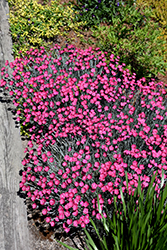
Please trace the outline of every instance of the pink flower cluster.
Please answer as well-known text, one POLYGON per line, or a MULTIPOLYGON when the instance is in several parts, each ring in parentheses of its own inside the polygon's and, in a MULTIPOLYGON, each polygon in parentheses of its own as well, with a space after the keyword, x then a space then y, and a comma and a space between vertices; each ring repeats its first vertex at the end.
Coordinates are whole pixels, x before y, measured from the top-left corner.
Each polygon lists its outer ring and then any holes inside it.
POLYGON ((94 51, 90 48, 84 51, 71 46, 62 49, 56 44, 50 54, 46 54, 43 47, 39 53, 37 49, 28 51, 26 57, 14 61, 10 66, 14 71, 11 78, 4 67, 1 71, 2 78, 0 86, 9 91, 17 108, 18 119, 30 135, 30 140, 26 149, 27 155, 22 162, 24 167, 20 188, 32 199, 34 209, 41 207, 41 212, 46 218, 46 222, 53 226, 57 223, 62 223, 66 233, 73 227, 85 227, 89 222, 89 216, 94 216, 97 220, 101 218, 97 204, 97 194, 99 194, 100 205, 104 215, 106 211, 110 211, 113 203, 113 195, 120 197, 120 185, 124 193, 126 191, 125 170, 128 176, 128 189, 131 194, 138 185, 139 176, 142 183, 142 188, 148 188, 151 176, 158 171, 155 184, 157 193, 159 193, 162 174, 162 168, 165 172, 165 180, 167 176, 167 104, 166 100, 167 94, 162 82, 155 83, 154 78, 148 85, 144 87, 145 79, 135 80, 135 74, 130 75, 128 70, 123 69, 125 65, 118 65, 119 58, 114 59, 114 55, 110 55, 110 64, 106 63, 105 55, 98 48, 94 51))

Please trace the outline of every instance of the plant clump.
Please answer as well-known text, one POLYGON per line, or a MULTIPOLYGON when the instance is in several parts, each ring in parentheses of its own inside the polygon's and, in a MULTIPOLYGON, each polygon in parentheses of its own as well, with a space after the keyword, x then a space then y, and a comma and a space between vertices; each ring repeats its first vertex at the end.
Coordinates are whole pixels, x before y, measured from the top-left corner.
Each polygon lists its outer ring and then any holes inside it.
MULTIPOLYGON (((167 50, 167 1, 165 0, 138 0, 136 1, 139 6, 143 5, 151 7, 153 11, 152 12, 152 18, 157 21, 158 21, 159 25, 160 25, 161 35, 159 38, 161 39, 163 35, 163 37, 166 42, 164 45, 165 47, 166 52, 167 50)), ((164 55, 164 60, 167 61, 167 54, 164 55)), ((162 53, 160 49, 159 51, 160 55, 162 53)))
POLYGON ((14 56, 19 56, 19 51, 21 50, 23 54, 31 48, 40 48, 41 45, 47 48, 57 39, 58 35, 63 36, 67 36, 68 32, 73 29, 79 37, 81 35, 78 30, 83 23, 81 22, 74 22, 74 18, 75 14, 73 10, 71 5, 66 7, 60 4, 56 1, 51 1, 50 5, 41 5, 35 0, 25 1, 27 0, 18 0, 14 1, 10 0, 9 2, 10 8, 10 12, 9 19, 11 35, 12 35, 14 56))
POLYGON ((166 42, 161 33, 163 33, 159 27, 159 23, 151 20, 152 11, 148 8, 129 6, 128 4, 125 6, 121 6, 120 10, 118 15, 112 17, 112 25, 98 25, 92 28, 92 36, 97 39, 96 47, 100 47, 101 51, 106 51, 120 57, 120 63, 125 63, 127 68, 129 69, 131 73, 136 73, 136 78, 139 79, 145 77, 149 82, 152 77, 156 77, 158 73, 165 74, 167 64, 164 60, 164 57, 167 53, 165 46, 166 42))
POLYGON ((47 222, 53 227, 57 224, 62 224, 65 231, 69 232, 70 228, 83 228, 90 225, 89 220, 90 215, 96 221, 101 219, 97 201, 97 193, 99 197, 100 207, 105 218, 108 213, 111 217, 113 204, 113 195, 117 196, 117 202, 121 201, 121 194, 119 189, 121 185, 123 194, 127 189, 125 171, 127 172, 129 194, 133 194, 138 185, 138 181, 140 176, 142 190, 146 190, 149 185, 151 176, 157 172, 154 184, 157 197, 159 193, 162 174, 163 169, 166 184, 167 156, 167 104, 166 100, 167 92, 162 82, 156 83, 153 78, 147 86, 143 86, 145 78, 136 81, 135 74, 131 75, 128 69, 125 69, 125 64, 119 64, 119 58, 111 54, 109 64, 106 63, 106 53, 102 53, 97 47, 94 52, 91 47, 84 51, 71 45, 65 48, 55 45, 48 55, 43 47, 39 50, 30 49, 23 58, 17 58, 9 65, 13 70, 12 77, 8 74, 6 66, 1 71, 2 78, 0 85, 3 89, 8 91, 12 98, 17 110, 18 120, 25 128, 31 137, 25 150, 27 154, 23 161, 22 181, 20 183, 20 189, 32 202, 33 209, 39 209, 47 222))
MULTIPOLYGON (((114 0, 91 0, 93 1, 85 0, 77 0, 77 4, 76 5, 74 1, 70 1, 73 3, 73 7, 76 11, 76 20, 78 21, 82 21, 86 24, 83 26, 88 27, 95 25, 96 25, 102 22, 112 23, 113 17, 114 17, 118 14, 123 3, 123 1, 121 0, 120 1, 114 0)), ((128 2, 131 6, 133 4, 133 0, 128 2)))

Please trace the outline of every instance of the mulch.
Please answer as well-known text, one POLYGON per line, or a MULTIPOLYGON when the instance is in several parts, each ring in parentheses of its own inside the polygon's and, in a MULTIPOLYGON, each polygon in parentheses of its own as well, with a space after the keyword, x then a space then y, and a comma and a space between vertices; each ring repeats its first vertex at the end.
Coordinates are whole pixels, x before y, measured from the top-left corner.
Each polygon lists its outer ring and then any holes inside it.
MULTIPOLYGON (((36 225, 37 221, 30 220, 28 223, 29 232, 30 248, 32 250, 66 250, 67 248, 63 246, 54 239, 55 235, 50 232, 48 232, 47 236, 44 236, 43 234, 36 225)), ((56 239, 61 241, 74 248, 78 247, 76 248, 82 249, 80 240, 78 236, 73 237, 73 241, 68 237, 63 236, 63 233, 62 236, 60 235, 56 237, 56 239), (74 243, 75 241, 75 245, 74 243)))

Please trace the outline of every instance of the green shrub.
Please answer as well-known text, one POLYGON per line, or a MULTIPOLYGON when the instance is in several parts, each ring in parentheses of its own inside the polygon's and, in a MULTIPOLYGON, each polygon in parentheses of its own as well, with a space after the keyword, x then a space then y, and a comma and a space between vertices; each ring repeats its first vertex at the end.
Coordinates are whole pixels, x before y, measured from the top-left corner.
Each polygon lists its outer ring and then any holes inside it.
POLYGON ((118 12, 122 5, 122 0, 119 1, 115 0, 85 0, 77 0, 77 4, 75 6, 74 4, 74 9, 77 11, 76 20, 85 22, 85 26, 88 27, 93 26, 91 25, 96 25, 102 22, 112 23, 112 20, 114 16, 118 14, 118 12))
MULTIPOLYGON (((138 0, 136 1, 138 5, 144 5, 152 7, 153 10, 152 17, 159 22, 161 29, 161 34, 164 38, 166 42, 165 45, 165 49, 167 52, 167 1, 165 0, 138 0)), ((167 53, 164 57, 164 58, 167 62, 167 53)), ((161 50, 158 52, 161 53, 161 50)))
POLYGON ((67 36, 68 31, 72 29, 79 35, 78 28, 83 23, 79 22, 77 23, 73 21, 74 19, 74 13, 70 5, 66 7, 57 3, 57 1, 51 1, 50 5, 44 5, 38 4, 36 0, 32 0, 28 1, 24 0, 20 0, 12 1, 14 0, 9 0, 10 10, 10 16, 9 21, 10 25, 10 29, 13 41, 13 50, 15 57, 20 56, 18 52, 22 50, 22 54, 26 54, 24 53, 31 48, 38 48, 43 45, 46 49, 50 44, 53 44, 56 40, 58 35, 67 36))
POLYGON ((167 65, 164 61, 165 48, 164 45, 165 41, 164 41, 158 37, 161 36, 161 32, 159 29, 158 23, 153 22, 150 17, 151 13, 150 9, 145 9, 143 14, 141 14, 142 9, 135 9, 134 6, 128 7, 130 6, 126 5, 121 10, 118 16, 113 17, 113 25, 108 26, 104 26, 99 25, 92 29, 93 35, 97 40, 96 46, 100 47, 101 51, 108 51, 110 55, 112 53, 120 57, 120 62, 125 63, 130 72, 134 73, 135 71, 137 79, 139 79, 144 76, 146 78, 150 78, 156 76, 158 72, 164 74, 167 65), (161 50, 161 54, 159 54, 159 50, 161 50))

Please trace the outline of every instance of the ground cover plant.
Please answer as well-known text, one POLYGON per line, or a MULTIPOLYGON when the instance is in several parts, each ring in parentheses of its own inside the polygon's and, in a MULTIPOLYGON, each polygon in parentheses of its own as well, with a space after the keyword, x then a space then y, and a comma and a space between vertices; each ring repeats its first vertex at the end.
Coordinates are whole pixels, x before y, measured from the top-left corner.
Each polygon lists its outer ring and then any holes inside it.
POLYGON ((42 46, 41 51, 30 49, 24 58, 17 58, 9 65, 13 70, 13 76, 8 75, 5 66, 1 71, 1 87, 9 92, 17 109, 18 120, 23 124, 31 137, 26 150, 27 154, 22 163, 24 167, 21 172, 22 178, 20 188, 32 202, 33 209, 40 209, 41 214, 52 227, 58 224, 62 224, 65 231, 69 232, 72 227, 91 227, 89 219, 91 215, 94 221, 100 221, 101 217, 97 202, 97 194, 99 194, 99 200, 103 216, 107 213, 111 216, 113 207, 113 195, 117 196, 117 202, 121 201, 121 194, 118 188, 121 184, 123 193, 126 192, 125 170, 127 173, 129 194, 133 194, 140 178, 142 189, 147 189, 152 175, 158 171, 154 184, 157 195, 160 191, 160 186, 163 170, 165 171, 164 178, 166 184, 167 156, 167 91, 162 82, 156 83, 153 78, 147 86, 143 86, 145 78, 136 81, 135 74, 131 75, 124 65, 119 64, 119 58, 110 55, 110 65, 107 65, 105 55, 97 47, 94 52, 91 47, 87 50, 78 49, 71 45, 64 48, 56 45, 48 55, 42 46))

